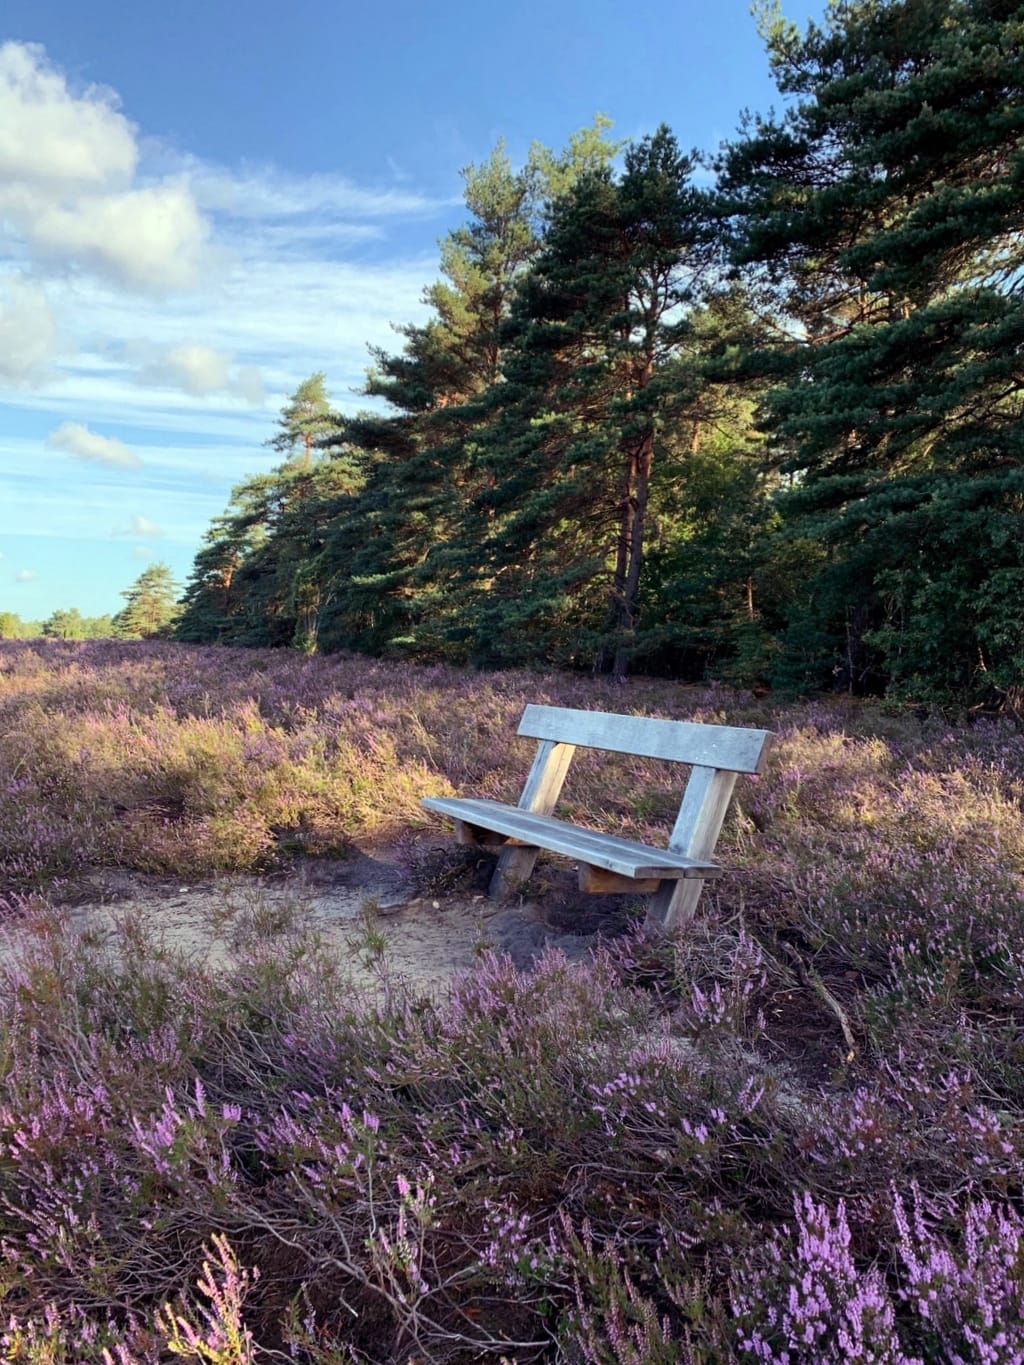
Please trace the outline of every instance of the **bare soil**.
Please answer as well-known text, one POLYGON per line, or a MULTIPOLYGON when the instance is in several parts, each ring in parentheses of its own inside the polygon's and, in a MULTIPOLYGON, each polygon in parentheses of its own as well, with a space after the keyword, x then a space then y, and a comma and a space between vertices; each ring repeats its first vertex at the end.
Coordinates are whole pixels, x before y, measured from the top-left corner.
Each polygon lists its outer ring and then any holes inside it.
MULTIPOLYGON (((412 850, 407 845, 353 850, 348 858, 298 857, 287 868, 264 875, 217 874, 192 881, 114 869, 84 871, 58 911, 66 930, 112 946, 130 925, 150 941, 210 965, 227 968, 256 942, 284 942, 313 933, 326 948, 338 953, 356 980, 371 985, 380 978, 380 960, 385 958, 391 978, 400 977, 420 993, 443 994, 455 975, 472 967, 479 954, 488 948, 509 954, 518 966, 527 966, 550 945, 574 959, 585 956, 601 938, 623 932, 628 917, 621 897, 594 898, 574 896, 567 873, 542 868, 530 889, 536 895, 498 904, 486 896, 489 862, 475 863, 458 848, 426 845, 412 850)), ((1 936, 9 952, 32 927, 31 922, 8 921, 1 936)))

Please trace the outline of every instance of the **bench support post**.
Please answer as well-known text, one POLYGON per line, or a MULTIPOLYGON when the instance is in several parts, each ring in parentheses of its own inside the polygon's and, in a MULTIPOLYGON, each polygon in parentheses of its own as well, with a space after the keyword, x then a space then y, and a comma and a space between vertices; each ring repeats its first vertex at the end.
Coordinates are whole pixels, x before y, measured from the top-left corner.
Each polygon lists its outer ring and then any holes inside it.
MULTIPOLYGON (((704 861, 711 861, 737 778, 736 772, 694 765, 668 845, 670 850, 704 861)), ((655 930, 673 929, 688 923, 692 918, 703 888, 703 879, 665 879, 652 897, 648 907, 647 928, 655 930)))
MULTIPOLYGON (((544 815, 553 814, 576 746, 551 740, 541 740, 535 758, 518 803, 518 807, 544 815)), ((503 898, 531 877, 539 851, 537 847, 506 846, 500 855, 489 886, 489 895, 496 899, 503 898)))

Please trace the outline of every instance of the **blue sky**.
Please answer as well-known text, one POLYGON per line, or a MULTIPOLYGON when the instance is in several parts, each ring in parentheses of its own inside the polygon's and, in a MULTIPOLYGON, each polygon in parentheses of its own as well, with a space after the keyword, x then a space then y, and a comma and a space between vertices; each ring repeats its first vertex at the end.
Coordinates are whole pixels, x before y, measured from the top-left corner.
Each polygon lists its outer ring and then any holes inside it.
MULTIPOLYGON (((500 137, 518 164, 534 139, 559 149, 600 110, 613 118, 615 135, 632 139, 667 121, 682 145, 710 149, 735 132, 741 108, 763 110, 778 102, 746 0, 655 0, 641 7, 605 0, 528 0, 500 7, 461 0, 354 5, 328 0, 256 0, 243 6, 220 0, 177 0, 170 6, 109 0, 4 0, 0 28, 0 606, 33 620, 72 605, 91 615, 119 609, 122 592, 152 560, 165 560, 184 583, 203 532, 243 476, 270 468, 278 457, 264 446, 284 399, 312 372, 324 369, 335 407, 355 411, 369 344, 396 345, 391 325, 422 317, 421 290, 437 276, 437 239, 464 220, 459 170, 488 156, 500 137)), ((820 9, 802 3, 785 11, 800 23, 820 9)))

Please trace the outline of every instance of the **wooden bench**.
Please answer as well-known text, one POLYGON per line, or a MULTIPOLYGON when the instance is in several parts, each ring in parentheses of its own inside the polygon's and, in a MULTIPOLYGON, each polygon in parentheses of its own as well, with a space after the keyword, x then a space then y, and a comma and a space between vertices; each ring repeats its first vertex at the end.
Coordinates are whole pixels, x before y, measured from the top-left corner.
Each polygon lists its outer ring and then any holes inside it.
POLYGON ((517 733, 540 741, 536 755, 517 806, 481 799, 424 798, 423 806, 454 821, 460 842, 502 849, 488 892, 500 899, 529 878, 541 849, 564 855, 578 862, 580 889, 597 893, 638 892, 651 893, 649 922, 669 929, 691 919, 705 880, 723 871, 711 858, 738 775, 761 772, 771 735, 768 731, 533 705, 527 705, 517 733), (552 817, 572 757, 578 746, 691 764, 692 769, 666 850, 582 827, 552 817))

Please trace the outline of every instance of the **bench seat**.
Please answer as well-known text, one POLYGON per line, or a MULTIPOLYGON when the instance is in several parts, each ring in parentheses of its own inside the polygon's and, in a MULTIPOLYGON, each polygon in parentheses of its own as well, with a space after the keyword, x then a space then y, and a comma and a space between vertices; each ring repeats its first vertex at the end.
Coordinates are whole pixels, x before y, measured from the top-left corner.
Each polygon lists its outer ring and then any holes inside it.
MULTIPOLYGON (((666 850, 654 848, 638 842, 576 826, 559 819, 530 812, 519 807, 484 799, 424 798, 422 805, 474 830, 492 831, 503 837, 502 842, 541 848, 575 859, 582 863, 639 881, 720 876, 722 869, 718 865, 666 850)), ((484 842, 471 836, 466 842, 484 842)))

